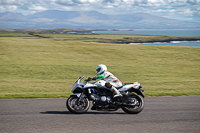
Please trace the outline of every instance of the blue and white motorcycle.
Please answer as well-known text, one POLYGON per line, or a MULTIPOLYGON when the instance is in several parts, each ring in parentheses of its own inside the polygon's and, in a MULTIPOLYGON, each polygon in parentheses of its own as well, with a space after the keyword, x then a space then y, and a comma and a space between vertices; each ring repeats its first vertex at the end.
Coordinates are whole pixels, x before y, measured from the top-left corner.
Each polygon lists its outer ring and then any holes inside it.
POLYGON ((144 99, 143 91, 144 91, 138 82, 132 83, 125 83, 125 85, 118 88, 117 88, 122 95, 122 96, 114 98, 113 99, 114 94, 110 90, 105 87, 105 83, 107 83, 103 80, 100 80, 93 83, 89 83, 89 78, 85 80, 85 82, 80 81, 85 77, 81 75, 73 85, 71 90, 73 94, 67 99, 66 104, 68 110, 72 113, 78 114, 82 114, 87 112, 90 106, 90 102, 88 101, 92 101, 93 106, 92 106, 91 110, 104 111, 115 111, 119 109, 120 107, 125 112, 129 114, 135 114, 139 113, 143 110, 144 106, 144 104, 143 97, 144 99))

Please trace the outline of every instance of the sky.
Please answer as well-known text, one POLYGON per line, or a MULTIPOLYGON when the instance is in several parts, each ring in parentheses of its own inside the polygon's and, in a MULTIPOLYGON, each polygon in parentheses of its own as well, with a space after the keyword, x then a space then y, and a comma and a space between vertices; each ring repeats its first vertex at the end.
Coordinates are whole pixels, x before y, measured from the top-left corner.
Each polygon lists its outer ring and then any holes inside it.
POLYGON ((200 22, 200 0, 0 0, 0 13, 6 12, 10 12, 21 13, 25 15, 32 14, 48 10, 74 11, 97 11, 104 14, 114 15, 121 14, 147 13, 163 17, 180 20, 200 22))

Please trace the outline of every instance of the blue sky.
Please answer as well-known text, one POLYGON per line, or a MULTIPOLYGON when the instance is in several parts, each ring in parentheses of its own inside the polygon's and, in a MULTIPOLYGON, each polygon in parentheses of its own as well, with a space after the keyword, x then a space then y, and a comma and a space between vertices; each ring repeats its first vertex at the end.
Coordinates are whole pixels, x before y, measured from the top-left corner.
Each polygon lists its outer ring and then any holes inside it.
POLYGON ((174 19, 200 22, 200 0, 0 0, 0 13, 5 12, 12 12, 21 13, 25 15, 43 11, 48 10, 74 11, 90 11, 94 10, 104 14, 114 15, 117 14, 123 14, 146 13, 150 13, 150 14, 169 18, 174 19))

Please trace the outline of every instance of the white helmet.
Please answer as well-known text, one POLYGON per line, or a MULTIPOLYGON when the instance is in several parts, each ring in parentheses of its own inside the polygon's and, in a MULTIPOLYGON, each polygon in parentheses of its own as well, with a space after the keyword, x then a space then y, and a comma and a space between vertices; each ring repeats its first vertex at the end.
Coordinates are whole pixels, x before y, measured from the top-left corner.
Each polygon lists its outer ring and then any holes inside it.
POLYGON ((97 75, 97 76, 104 73, 104 72, 108 70, 107 69, 106 65, 101 64, 96 67, 97 75))

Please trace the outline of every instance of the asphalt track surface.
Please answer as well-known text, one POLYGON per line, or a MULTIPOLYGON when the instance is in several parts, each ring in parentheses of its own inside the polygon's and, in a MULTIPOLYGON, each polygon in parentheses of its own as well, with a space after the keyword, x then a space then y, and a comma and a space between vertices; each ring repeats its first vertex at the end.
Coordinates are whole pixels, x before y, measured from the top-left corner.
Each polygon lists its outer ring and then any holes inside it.
POLYGON ((89 110, 86 114, 77 115, 75 114, 71 114, 67 109, 65 105, 66 101, 67 100, 63 98, 59 99, 0 99, 0 133, 105 133, 109 132, 118 133, 200 133, 200 96, 182 96, 180 97, 150 97, 144 98, 145 103, 145 107, 143 111, 137 115, 129 114, 124 113, 121 109, 117 111, 111 112, 102 112, 89 110))

